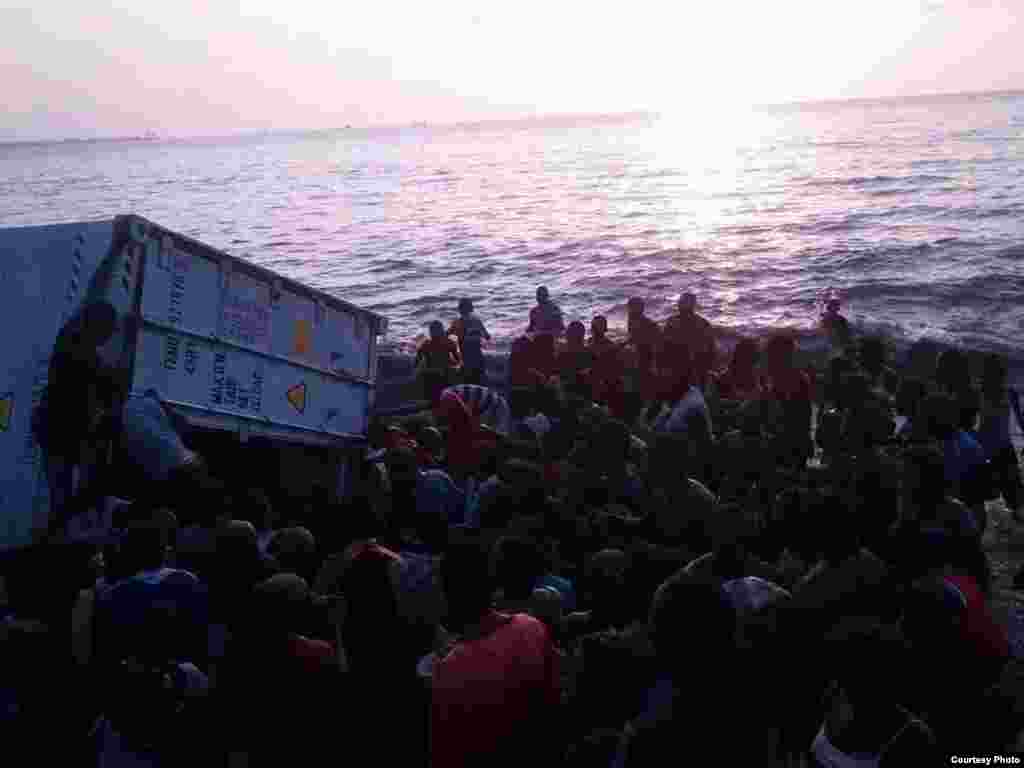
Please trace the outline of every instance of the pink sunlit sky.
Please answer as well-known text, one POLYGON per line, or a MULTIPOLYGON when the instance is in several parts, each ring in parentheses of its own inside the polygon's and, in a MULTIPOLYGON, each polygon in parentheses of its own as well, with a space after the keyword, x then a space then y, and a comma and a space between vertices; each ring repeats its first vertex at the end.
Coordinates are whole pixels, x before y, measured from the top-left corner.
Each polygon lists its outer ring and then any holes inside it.
POLYGON ((720 105, 1024 88, 1024 0, 806 0, 682 2, 647 0, 613 3, 574 0, 337 2, 297 0, 0 0, 0 68, 5 109, 0 113, 0 140, 132 135, 150 131, 172 136, 220 134, 256 130, 311 129, 411 121, 448 122, 545 114, 650 110, 683 113, 720 105))

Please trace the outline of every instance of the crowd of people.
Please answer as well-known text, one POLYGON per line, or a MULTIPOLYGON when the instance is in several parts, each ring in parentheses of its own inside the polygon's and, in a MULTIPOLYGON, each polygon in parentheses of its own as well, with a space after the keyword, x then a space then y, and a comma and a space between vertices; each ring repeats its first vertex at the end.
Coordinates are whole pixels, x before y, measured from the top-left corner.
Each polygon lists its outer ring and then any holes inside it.
MULTIPOLYGON (((630 301, 628 340, 611 342, 604 318, 566 324, 547 290, 539 289, 527 334, 513 345, 508 383, 487 381, 481 349, 489 333, 466 301, 450 334, 438 323, 421 353, 432 407, 414 416, 371 424, 369 450, 351 496, 310 510, 261 487, 262 478, 215 479, 202 461, 181 459, 115 512, 111 534, 98 543, 50 536, 3 562, 1 717, 7 751, 45 760, 68 754, 106 766, 278 765, 330 755, 332 759, 445 768, 525 764, 635 768, 673 761, 815 767, 930 765, 953 755, 1012 754, 1024 725, 1024 676, 1006 628, 992 609, 992 569, 981 540, 989 523, 986 502, 1001 496, 1015 516, 1024 498, 1009 424, 1024 425, 1004 360, 990 355, 976 372, 965 354, 922 346, 896 371, 880 338, 849 339, 821 371, 798 366, 796 341, 787 334, 740 341, 721 367, 714 337, 689 293, 664 327, 645 316, 642 300, 630 301)), ((146 402, 164 434, 173 427, 155 397, 146 402)), ((182 458, 190 437, 183 431, 173 450, 182 458)))

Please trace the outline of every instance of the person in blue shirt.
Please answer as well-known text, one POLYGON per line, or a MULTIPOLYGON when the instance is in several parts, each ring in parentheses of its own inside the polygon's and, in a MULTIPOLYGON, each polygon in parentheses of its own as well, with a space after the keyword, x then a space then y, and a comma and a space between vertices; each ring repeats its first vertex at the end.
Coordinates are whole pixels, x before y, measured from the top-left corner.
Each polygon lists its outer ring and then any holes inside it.
POLYGON ((201 660, 206 652, 206 632, 209 621, 209 596, 206 588, 191 572, 165 567, 167 548, 172 532, 165 515, 153 514, 144 509, 135 509, 116 549, 116 561, 109 564, 108 573, 127 574, 126 577, 110 581, 97 592, 95 614, 96 657, 104 664, 116 664, 133 653, 139 642, 144 642, 150 630, 150 619, 156 606, 173 611, 181 620, 182 633, 176 651, 181 659, 201 660))

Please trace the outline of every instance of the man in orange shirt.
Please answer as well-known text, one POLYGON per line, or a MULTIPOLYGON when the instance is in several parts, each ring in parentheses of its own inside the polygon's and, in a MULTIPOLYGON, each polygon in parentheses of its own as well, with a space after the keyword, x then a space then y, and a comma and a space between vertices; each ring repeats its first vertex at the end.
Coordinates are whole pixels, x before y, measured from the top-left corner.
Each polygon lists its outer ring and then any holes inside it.
POLYGON ((421 373, 426 399, 435 404, 442 390, 450 384, 451 374, 462 363, 458 347, 455 341, 445 335, 443 323, 436 320, 430 323, 430 338, 421 345, 417 353, 416 364, 421 373))
POLYGON ((462 358, 463 374, 463 383, 484 385, 486 364, 482 347, 484 341, 490 341, 491 337, 480 318, 476 315, 473 301, 466 298, 459 300, 458 309, 460 317, 453 322, 448 333, 457 337, 462 358))

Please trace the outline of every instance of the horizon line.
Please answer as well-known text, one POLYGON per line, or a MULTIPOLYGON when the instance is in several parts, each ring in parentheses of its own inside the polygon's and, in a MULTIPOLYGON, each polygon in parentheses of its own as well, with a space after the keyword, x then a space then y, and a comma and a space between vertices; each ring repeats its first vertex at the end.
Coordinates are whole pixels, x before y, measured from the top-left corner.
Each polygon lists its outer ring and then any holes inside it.
MULTIPOLYGON (((71 137, 48 139, 0 139, 0 146, 135 142, 144 143, 157 143, 177 141, 225 139, 266 136, 278 136, 332 133, 344 131, 397 130, 432 128, 478 127, 493 124, 523 123, 573 119, 578 120, 613 119, 644 116, 657 117, 664 114, 665 109, 636 109, 619 112, 554 112, 527 114, 508 117, 487 117, 479 119, 435 122, 427 121, 382 122, 324 128, 300 128, 258 129, 209 134, 183 134, 163 136, 147 130, 140 135, 100 136, 89 138, 71 137)), ((918 101, 972 97, 1024 95, 1024 88, 933 92, 901 96, 866 96, 839 98, 823 98, 757 103, 738 105, 741 109, 774 109, 918 101)))

